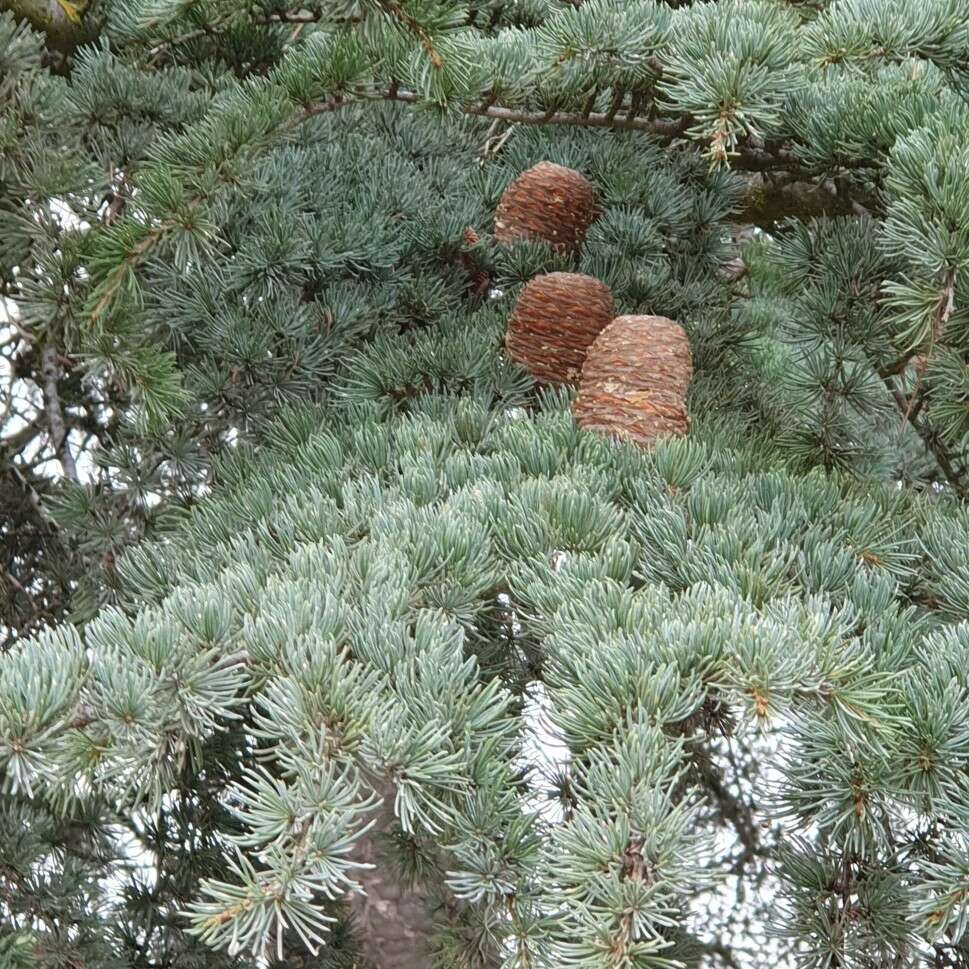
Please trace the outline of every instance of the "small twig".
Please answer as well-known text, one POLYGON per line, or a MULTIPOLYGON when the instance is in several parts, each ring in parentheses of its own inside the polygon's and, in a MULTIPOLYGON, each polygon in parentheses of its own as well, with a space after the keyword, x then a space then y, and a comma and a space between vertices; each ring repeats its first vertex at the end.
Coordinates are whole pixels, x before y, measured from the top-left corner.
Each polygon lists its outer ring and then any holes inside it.
POLYGON ((24 475, 16 464, 11 461, 8 466, 14 475, 20 482, 22 486, 27 493, 31 504, 35 510, 45 521, 49 521, 49 516, 45 509, 37 492, 24 475))
POLYGON ((208 31, 204 29, 195 29, 186 33, 173 38, 161 41, 149 50, 148 55, 150 64, 154 64, 159 55, 168 49, 182 44, 206 35, 208 31))
POLYGON ((283 12, 271 14, 263 17, 255 17, 251 22, 261 24, 275 23, 296 24, 304 25, 318 22, 322 15, 318 12, 290 13, 283 12))
POLYGON ((42 414, 19 429, 6 437, 0 437, 0 447, 10 455, 18 454, 42 429, 45 422, 42 414))
POLYGON ((3 311, 3 317, 0 322, 5 325, 9 325, 17 334, 23 340, 30 343, 37 343, 36 338, 28 331, 23 328, 19 323, 16 317, 7 308, 2 298, 0 298, 0 307, 3 311))
POLYGON ((110 189, 104 196, 102 200, 103 211, 101 215, 102 223, 109 226, 113 225, 123 215, 128 200, 124 192, 125 187, 124 178, 116 191, 110 189))
POLYGON ((956 272, 955 268, 950 268, 946 275, 944 288, 939 300, 931 335, 933 344, 943 337, 947 324, 955 308, 955 292, 956 272))
POLYGON ((732 794, 721 778, 707 751, 698 747, 694 752, 694 762, 703 780, 711 795, 722 818, 732 826, 743 849, 737 864, 739 873, 750 859, 762 854, 763 850, 760 842, 759 833, 753 818, 753 810, 751 806, 732 794))
POLYGON ((509 125, 504 131, 499 134, 495 131, 501 122, 496 119, 491 126, 487 137, 480 151, 482 159, 493 157, 499 153, 506 143, 517 126, 517 123, 509 125))
POLYGON ((34 597, 30 592, 13 574, 8 568, 4 568, 4 573, 5 579, 28 600, 33 613, 34 619, 42 613, 34 597))
POLYGON ((444 65, 444 59, 434 45, 432 37, 419 21, 415 18, 395 0, 379 0, 381 7, 393 18, 401 22, 407 30, 417 37, 428 56, 431 63, 435 69, 441 69, 444 65))
POLYGON ((130 266, 141 255, 151 248, 169 226, 163 225, 147 233, 123 260, 112 272, 102 295, 90 315, 91 322, 96 322, 109 305, 123 282, 130 266))
POLYGON ((485 140, 479 154, 486 157, 488 146, 497 133, 500 123, 498 120, 494 120, 489 127, 486 133, 485 140))
POLYGON ((741 969, 741 965, 730 948, 722 942, 718 941, 706 942, 696 938, 695 943, 707 954, 715 956, 731 969, 741 969))
POLYGON ((955 307, 955 287, 956 273, 953 268, 946 273, 944 289, 939 299, 929 335, 929 343, 925 353, 916 363, 916 384, 909 398, 908 408, 903 412, 903 423, 914 421, 916 401, 920 408, 924 402, 923 385, 924 376, 932 357, 937 342, 942 339, 948 322, 955 307))
MULTIPOLYGON (((614 89, 613 94, 609 108, 607 112, 606 117, 610 123, 613 122, 625 99, 625 93, 623 89, 618 87, 614 89)), ((627 114, 627 120, 630 120, 627 114)))
POLYGON ((888 364, 878 369, 878 374, 883 380, 903 373, 908 366, 913 356, 912 352, 908 351, 888 364))

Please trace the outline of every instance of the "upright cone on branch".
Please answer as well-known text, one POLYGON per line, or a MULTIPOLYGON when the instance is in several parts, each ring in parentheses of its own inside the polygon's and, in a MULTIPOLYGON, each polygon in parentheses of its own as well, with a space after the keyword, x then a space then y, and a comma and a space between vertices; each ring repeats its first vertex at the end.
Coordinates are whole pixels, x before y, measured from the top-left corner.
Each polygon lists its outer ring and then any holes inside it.
POLYGON ((494 236, 499 243, 508 244, 523 240, 544 240, 561 252, 572 253, 580 248, 588 228, 596 216, 596 202, 594 190, 585 177, 575 170, 547 161, 542 161, 516 178, 505 190, 497 207, 494 236))
POLYGON ((614 307, 611 291, 597 279, 581 274, 556 272, 538 276, 528 282, 521 293, 510 318, 506 335, 506 348, 511 359, 525 367, 538 382, 551 384, 574 382, 578 379, 589 348, 600 333, 613 319, 614 307))
POLYGON ((579 426, 648 447, 663 437, 686 435, 691 425, 685 401, 693 371, 689 341, 683 329, 673 321, 660 316, 619 316, 601 332, 588 352, 582 371, 579 393, 574 405, 574 415, 579 426))

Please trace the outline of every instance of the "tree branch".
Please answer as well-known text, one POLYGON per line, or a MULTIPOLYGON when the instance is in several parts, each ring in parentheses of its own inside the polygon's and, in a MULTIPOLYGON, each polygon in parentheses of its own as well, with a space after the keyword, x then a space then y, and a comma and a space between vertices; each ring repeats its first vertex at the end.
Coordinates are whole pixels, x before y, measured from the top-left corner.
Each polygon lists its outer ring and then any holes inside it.
POLYGON ((56 0, 0 0, 0 10, 9 10, 19 19, 24 19, 37 29, 45 31, 57 14, 52 8, 56 5, 56 0))
MULTIPOLYGON (((469 116, 487 117, 507 122, 531 125, 565 125, 643 131, 670 138, 683 134, 694 121, 688 116, 675 119, 653 119, 644 117, 612 116, 608 113, 554 112, 530 111, 489 104, 468 104, 459 106, 458 110, 469 116)), ((353 103, 352 99, 393 101, 414 105, 422 103, 422 97, 415 92, 391 88, 386 90, 359 92, 347 99, 335 97, 308 107, 305 113, 306 117, 342 108, 353 103)))
MULTIPOLYGON (((594 113, 590 111, 532 111, 495 105, 489 101, 484 103, 459 105, 457 109, 465 115, 491 118, 506 122, 530 125, 560 125, 640 131, 671 139, 682 135, 696 122, 692 116, 686 115, 676 118, 656 118, 627 114, 620 116, 614 108, 604 113, 594 113)), ((736 154, 728 158, 730 167, 738 171, 761 172, 780 171, 810 177, 823 174, 805 168, 802 162, 788 149, 780 148, 772 150, 762 147, 743 145, 736 154)), ((375 90, 350 92, 347 98, 337 96, 307 110, 307 116, 337 109, 353 103, 354 99, 394 101, 415 105, 425 100, 417 93, 392 86, 387 90, 375 90)), ((840 169, 874 167, 870 162, 856 163, 845 159, 836 166, 840 169)))
POLYGON ((161 236, 170 228, 170 224, 166 223, 149 231, 132 249, 124 258, 122 262, 113 270, 106 281, 102 294, 90 315, 90 320, 95 323, 109 306, 125 279, 126 274, 131 266, 137 263, 138 258, 150 249, 161 236))
POLYGON ((0 437, 0 448, 11 456, 18 453, 36 436, 42 432, 45 421, 42 414, 7 437, 0 437))
POLYGON ((47 344, 42 351, 42 362, 43 392, 52 446, 61 463, 65 476, 75 482, 79 481, 74 458, 70 448, 58 390, 58 381, 60 374, 56 348, 51 344, 47 344))
POLYGON ((741 964, 737 959, 730 947, 719 941, 714 941, 706 942, 696 937, 691 937, 691 941, 706 954, 715 956, 730 969, 740 969, 741 964))
POLYGON ((916 432, 926 447, 930 451, 947 482, 961 499, 969 501, 969 487, 966 483, 962 471, 954 466, 947 450, 935 431, 920 420, 915 419, 912 403, 894 384, 890 378, 885 378, 885 383, 899 411, 916 432))

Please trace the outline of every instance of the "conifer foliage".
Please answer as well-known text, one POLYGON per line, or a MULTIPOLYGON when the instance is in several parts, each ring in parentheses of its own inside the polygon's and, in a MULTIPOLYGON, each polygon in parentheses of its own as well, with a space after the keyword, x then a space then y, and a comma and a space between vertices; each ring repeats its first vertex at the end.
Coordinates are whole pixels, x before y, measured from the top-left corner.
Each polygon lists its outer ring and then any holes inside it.
POLYGON ((969 11, 964 0, 669 0, 354 0, 300 4, 227 0, 3 0, 0 24, 0 273, 4 357, 0 473, 4 653, 0 657, 0 966, 18 969, 301 969, 967 966, 969 955, 969 11))

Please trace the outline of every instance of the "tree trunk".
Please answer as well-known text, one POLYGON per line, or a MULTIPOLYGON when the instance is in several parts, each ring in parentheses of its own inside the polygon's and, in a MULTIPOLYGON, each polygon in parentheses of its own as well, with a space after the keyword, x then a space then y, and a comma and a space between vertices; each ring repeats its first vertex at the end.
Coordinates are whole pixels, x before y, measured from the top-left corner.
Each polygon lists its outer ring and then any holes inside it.
POLYGON ((432 925, 423 893, 404 887, 395 879, 391 864, 381 854, 379 844, 380 833, 390 829, 395 821, 393 811, 394 791, 389 787, 378 792, 384 797, 377 823, 368 836, 362 839, 355 854, 356 860, 372 864, 373 868, 356 870, 353 877, 360 882, 366 894, 351 896, 349 907, 364 954, 376 969, 425 969, 429 961, 426 948, 432 925))

